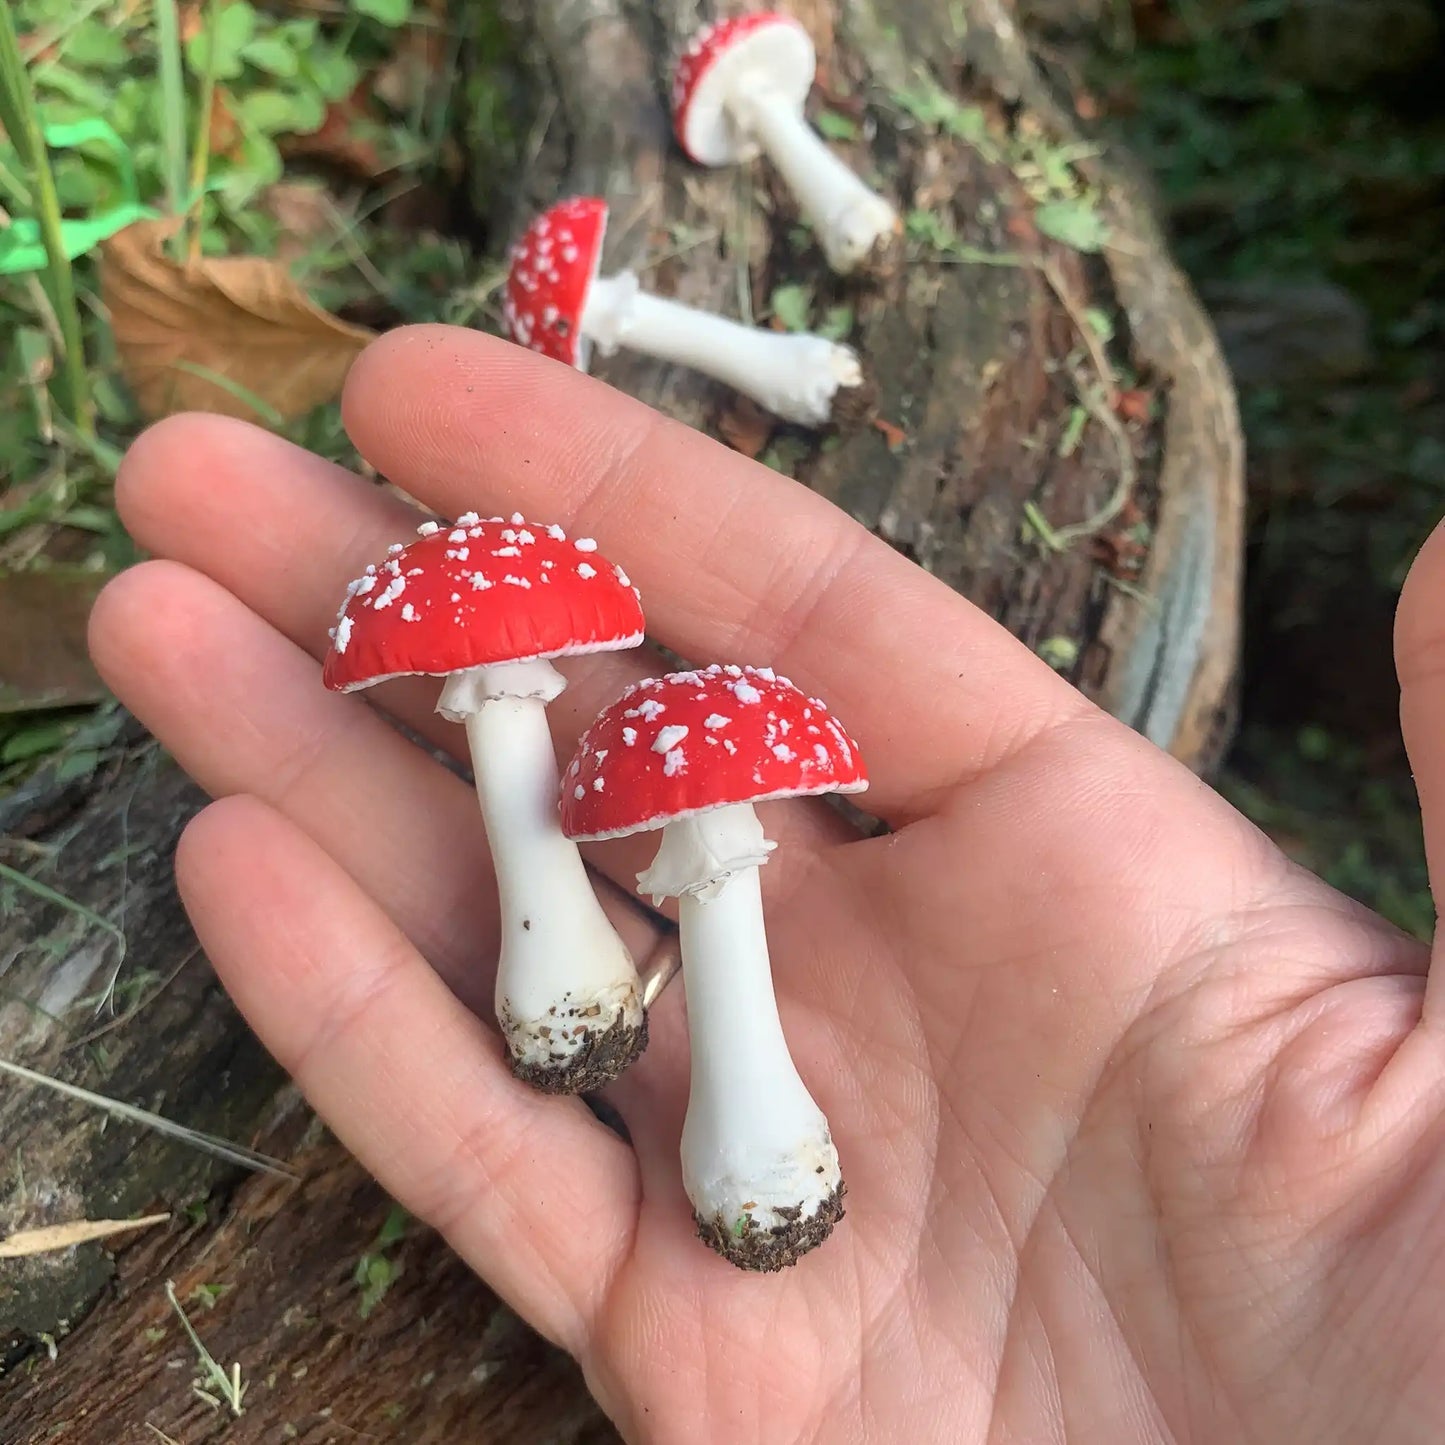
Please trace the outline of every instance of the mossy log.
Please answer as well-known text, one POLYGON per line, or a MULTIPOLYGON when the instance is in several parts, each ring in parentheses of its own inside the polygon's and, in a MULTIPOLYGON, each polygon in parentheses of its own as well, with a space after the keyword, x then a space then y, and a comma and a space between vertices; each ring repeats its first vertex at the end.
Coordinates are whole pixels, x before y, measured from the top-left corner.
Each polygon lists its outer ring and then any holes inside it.
MULTIPOLYGON (((499 238, 557 195, 593 190, 613 204, 608 264, 638 266, 655 289, 724 313, 763 316, 780 286, 803 286, 813 315, 847 319, 871 377, 866 396, 824 434, 781 427, 700 378, 623 356, 597 366, 606 380, 785 468, 976 601, 1112 711, 1195 767, 1208 767, 1227 731, 1236 646, 1241 497, 1240 442, 1231 388, 1210 330, 1121 164, 1085 145, 1041 76, 1003 0, 799 0, 791 7, 816 38, 821 67, 811 109, 833 113, 839 148, 913 219, 909 231, 856 277, 829 276, 787 197, 763 167, 704 174, 671 146, 663 103, 670 56, 701 17, 698 5, 624 0, 519 0, 504 33, 513 49, 527 172, 489 156, 488 195, 499 238), (1103 248, 1085 256, 1042 234, 1040 156, 1103 222, 1103 248)), ((578 1442, 614 1439, 570 1361, 534 1338, 419 1225, 388 1242, 389 1203, 321 1130, 228 1005, 188 929, 170 881, 175 837, 202 800, 154 746, 131 736, 86 790, 42 778, 0 811, 8 862, 70 899, 83 913, 0 881, 0 1056, 286 1159, 297 1179, 247 1174, 180 1143, 7 1077, 0 1081, 0 1234, 60 1222, 170 1213, 169 1224, 26 1259, 0 1259, 0 1440, 9 1445, 147 1445, 175 1442, 578 1442), (236 1417, 208 1382, 165 1288, 166 1281, 216 1361, 240 1363, 245 1412, 236 1417), (96 918, 127 938, 117 1022, 88 1005, 118 966, 116 938, 96 918)))

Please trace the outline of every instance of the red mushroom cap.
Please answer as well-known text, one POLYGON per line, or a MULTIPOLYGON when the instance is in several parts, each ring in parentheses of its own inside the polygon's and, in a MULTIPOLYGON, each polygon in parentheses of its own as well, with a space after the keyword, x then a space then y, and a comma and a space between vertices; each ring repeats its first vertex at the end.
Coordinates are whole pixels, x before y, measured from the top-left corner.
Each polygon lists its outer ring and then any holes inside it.
POLYGON ((633 685, 605 710, 585 732, 560 788, 563 832, 577 840, 617 837, 719 807, 789 797, 865 790, 868 778, 856 745, 821 700, 812 699, 771 669, 714 665, 705 670, 679 672, 633 685))
POLYGON ((715 21, 698 30, 675 66, 671 96, 675 133, 682 148, 694 161, 706 165, 722 165, 737 157, 741 149, 723 112, 723 97, 711 94, 709 82, 719 61, 739 54, 739 47, 753 38, 763 38, 763 46, 750 47, 757 69, 773 85, 794 97, 800 109, 811 86, 815 65, 813 44, 806 30, 791 16, 770 12, 758 12, 715 21))
POLYGON ((595 197, 576 197, 558 203, 537 216, 510 251, 511 266, 505 289, 502 311, 509 336, 518 344, 570 365, 577 365, 582 344, 581 321, 587 298, 599 265, 608 215, 607 202, 595 197))
POLYGON ((470 512, 449 527, 430 521, 418 529, 418 540, 390 548, 387 559, 350 584, 323 667, 323 682, 330 690, 349 691, 406 674, 443 675, 475 666, 628 648, 642 641, 643 617, 638 594, 623 571, 600 556, 590 538, 568 541, 561 527, 527 524, 520 515, 483 521, 470 512))

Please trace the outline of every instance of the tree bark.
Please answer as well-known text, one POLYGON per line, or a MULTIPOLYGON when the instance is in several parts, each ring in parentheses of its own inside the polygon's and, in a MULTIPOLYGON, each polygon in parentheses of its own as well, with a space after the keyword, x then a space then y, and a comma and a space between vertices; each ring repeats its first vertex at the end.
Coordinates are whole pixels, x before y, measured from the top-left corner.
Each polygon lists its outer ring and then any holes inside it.
POLYGON ((600 193, 612 206, 604 270, 634 267, 651 290, 726 316, 763 317, 778 285, 810 287, 815 317, 846 305, 869 377, 868 395, 825 434, 783 427, 700 376, 623 353, 593 366, 600 377, 682 420, 776 461, 988 611, 1111 712, 1198 770, 1216 763, 1231 728, 1242 546, 1242 445, 1233 388, 1209 322, 1174 262, 1124 159, 1082 144, 1077 124, 1045 81, 1004 0, 798 0, 790 8, 815 37, 820 65, 809 114, 829 110, 856 122, 857 138, 834 147, 920 226, 941 224, 967 251, 948 254, 916 237, 895 245, 859 276, 834 278, 797 224, 796 208, 765 163, 709 172, 687 163, 673 144, 663 102, 670 63, 700 19, 692 0, 517 0, 518 26, 531 37, 532 91, 547 98, 521 159, 486 152, 476 178, 497 231, 508 238, 560 194, 600 193), (1021 143, 1033 140, 1035 155, 1076 156, 1071 168, 1096 198, 1110 238, 1098 255, 1084 255, 1038 234, 1035 178, 1016 162, 1021 143), (985 129, 966 141, 918 122, 901 99, 924 79, 979 113, 985 129), (1089 310, 1111 316, 1116 334, 1106 343, 1091 332, 1089 310), (960 263, 958 255, 1015 258, 1016 264, 960 263), (1072 540, 1059 551, 1030 516, 1072 540))
MULTIPOLYGON (((1208 767, 1227 732, 1236 643, 1241 508, 1240 441, 1231 387, 1209 327, 1118 159, 1075 150, 1073 164, 1097 197, 1111 240, 1087 257, 1039 235, 1035 180, 1017 162, 1023 138, 1038 137, 1055 155, 1079 141, 1001 0, 795 0, 821 58, 812 107, 852 119, 858 135, 837 148, 915 218, 911 234, 853 279, 831 277, 765 167, 707 173, 685 163, 671 144, 663 105, 671 56, 704 14, 685 0, 518 0, 507 36, 517 146, 478 153, 499 241, 560 194, 597 191, 612 203, 608 266, 636 265, 657 292, 728 315, 762 315, 778 285, 811 287, 813 314, 848 306, 869 393, 825 434, 782 427, 701 378, 624 355, 597 366, 604 379, 789 470, 983 607, 1118 716, 1195 767, 1208 767), (986 124, 967 141, 919 123, 900 99, 926 75, 986 124), (1088 307, 1113 315, 1113 339, 1104 342, 1086 317, 1088 307), (921 240, 930 227, 969 251, 921 240)), ((171 1222, 134 1235, 0 1264, 0 1441, 100 1445, 211 1441, 588 1442, 614 1439, 570 1361, 532 1336, 421 1227, 379 1244, 388 1203, 319 1128, 229 1006, 189 932, 170 881, 175 838, 201 799, 154 747, 131 737, 91 795, 38 781, 0 812, 10 863, 83 906, 90 917, 0 882, 0 1056, 287 1159, 297 1180, 245 1174, 192 1148, 6 1077, 0 1085, 0 1234, 60 1222, 172 1212, 171 1222), (164 1291, 167 1278, 207 1348, 248 1385, 240 1417, 194 1392, 198 1357, 164 1291), (119 1023, 108 1028, 82 1000, 100 990, 119 960, 97 914, 127 936, 119 1023)))

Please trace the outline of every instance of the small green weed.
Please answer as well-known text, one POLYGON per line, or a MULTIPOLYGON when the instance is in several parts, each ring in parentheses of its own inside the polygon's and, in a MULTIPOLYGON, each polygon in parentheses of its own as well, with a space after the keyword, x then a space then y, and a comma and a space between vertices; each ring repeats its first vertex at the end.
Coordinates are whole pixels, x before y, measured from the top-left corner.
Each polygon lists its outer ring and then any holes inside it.
POLYGON ((400 1272, 400 1267, 388 1256, 387 1251, 404 1238, 410 1218, 406 1211, 399 1206, 392 1206, 370 1249, 358 1258, 353 1274, 353 1280, 360 1290, 359 1313, 364 1320, 370 1315, 385 1296, 400 1272))

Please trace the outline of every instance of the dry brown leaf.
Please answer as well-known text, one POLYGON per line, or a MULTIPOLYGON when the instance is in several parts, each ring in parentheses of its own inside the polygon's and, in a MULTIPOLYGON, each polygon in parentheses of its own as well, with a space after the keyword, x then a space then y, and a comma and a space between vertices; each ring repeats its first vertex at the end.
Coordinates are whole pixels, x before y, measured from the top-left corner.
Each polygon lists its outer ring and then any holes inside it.
POLYGON ((718 417, 717 428, 722 439, 736 451, 751 459, 757 458, 765 448, 777 423, 777 419, 748 398, 737 397, 730 408, 718 417))
POLYGON ((87 657, 85 628, 96 595, 106 577, 74 568, 58 568, 46 571, 0 572, 0 714, 91 703, 105 697, 105 689, 87 657))
POLYGON ((870 424, 884 439, 890 451, 897 451, 907 442, 908 438, 906 431, 890 421, 880 416, 870 417, 870 424))
POLYGON ((150 419, 183 410, 205 410, 256 421, 258 410, 242 397, 203 373, 216 374, 259 399, 286 420, 297 417, 336 396, 355 357, 374 333, 341 320, 312 302, 277 261, 259 257, 199 258, 178 264, 162 251, 177 222, 169 218, 137 223, 119 232, 102 247, 101 283, 123 372, 140 408, 150 419))
POLYGON ((0 1240, 0 1259, 27 1257, 68 1248, 127 1232, 151 1227, 169 1220, 171 1215, 163 1213, 131 1220, 85 1220, 21 1231, 0 1240))

